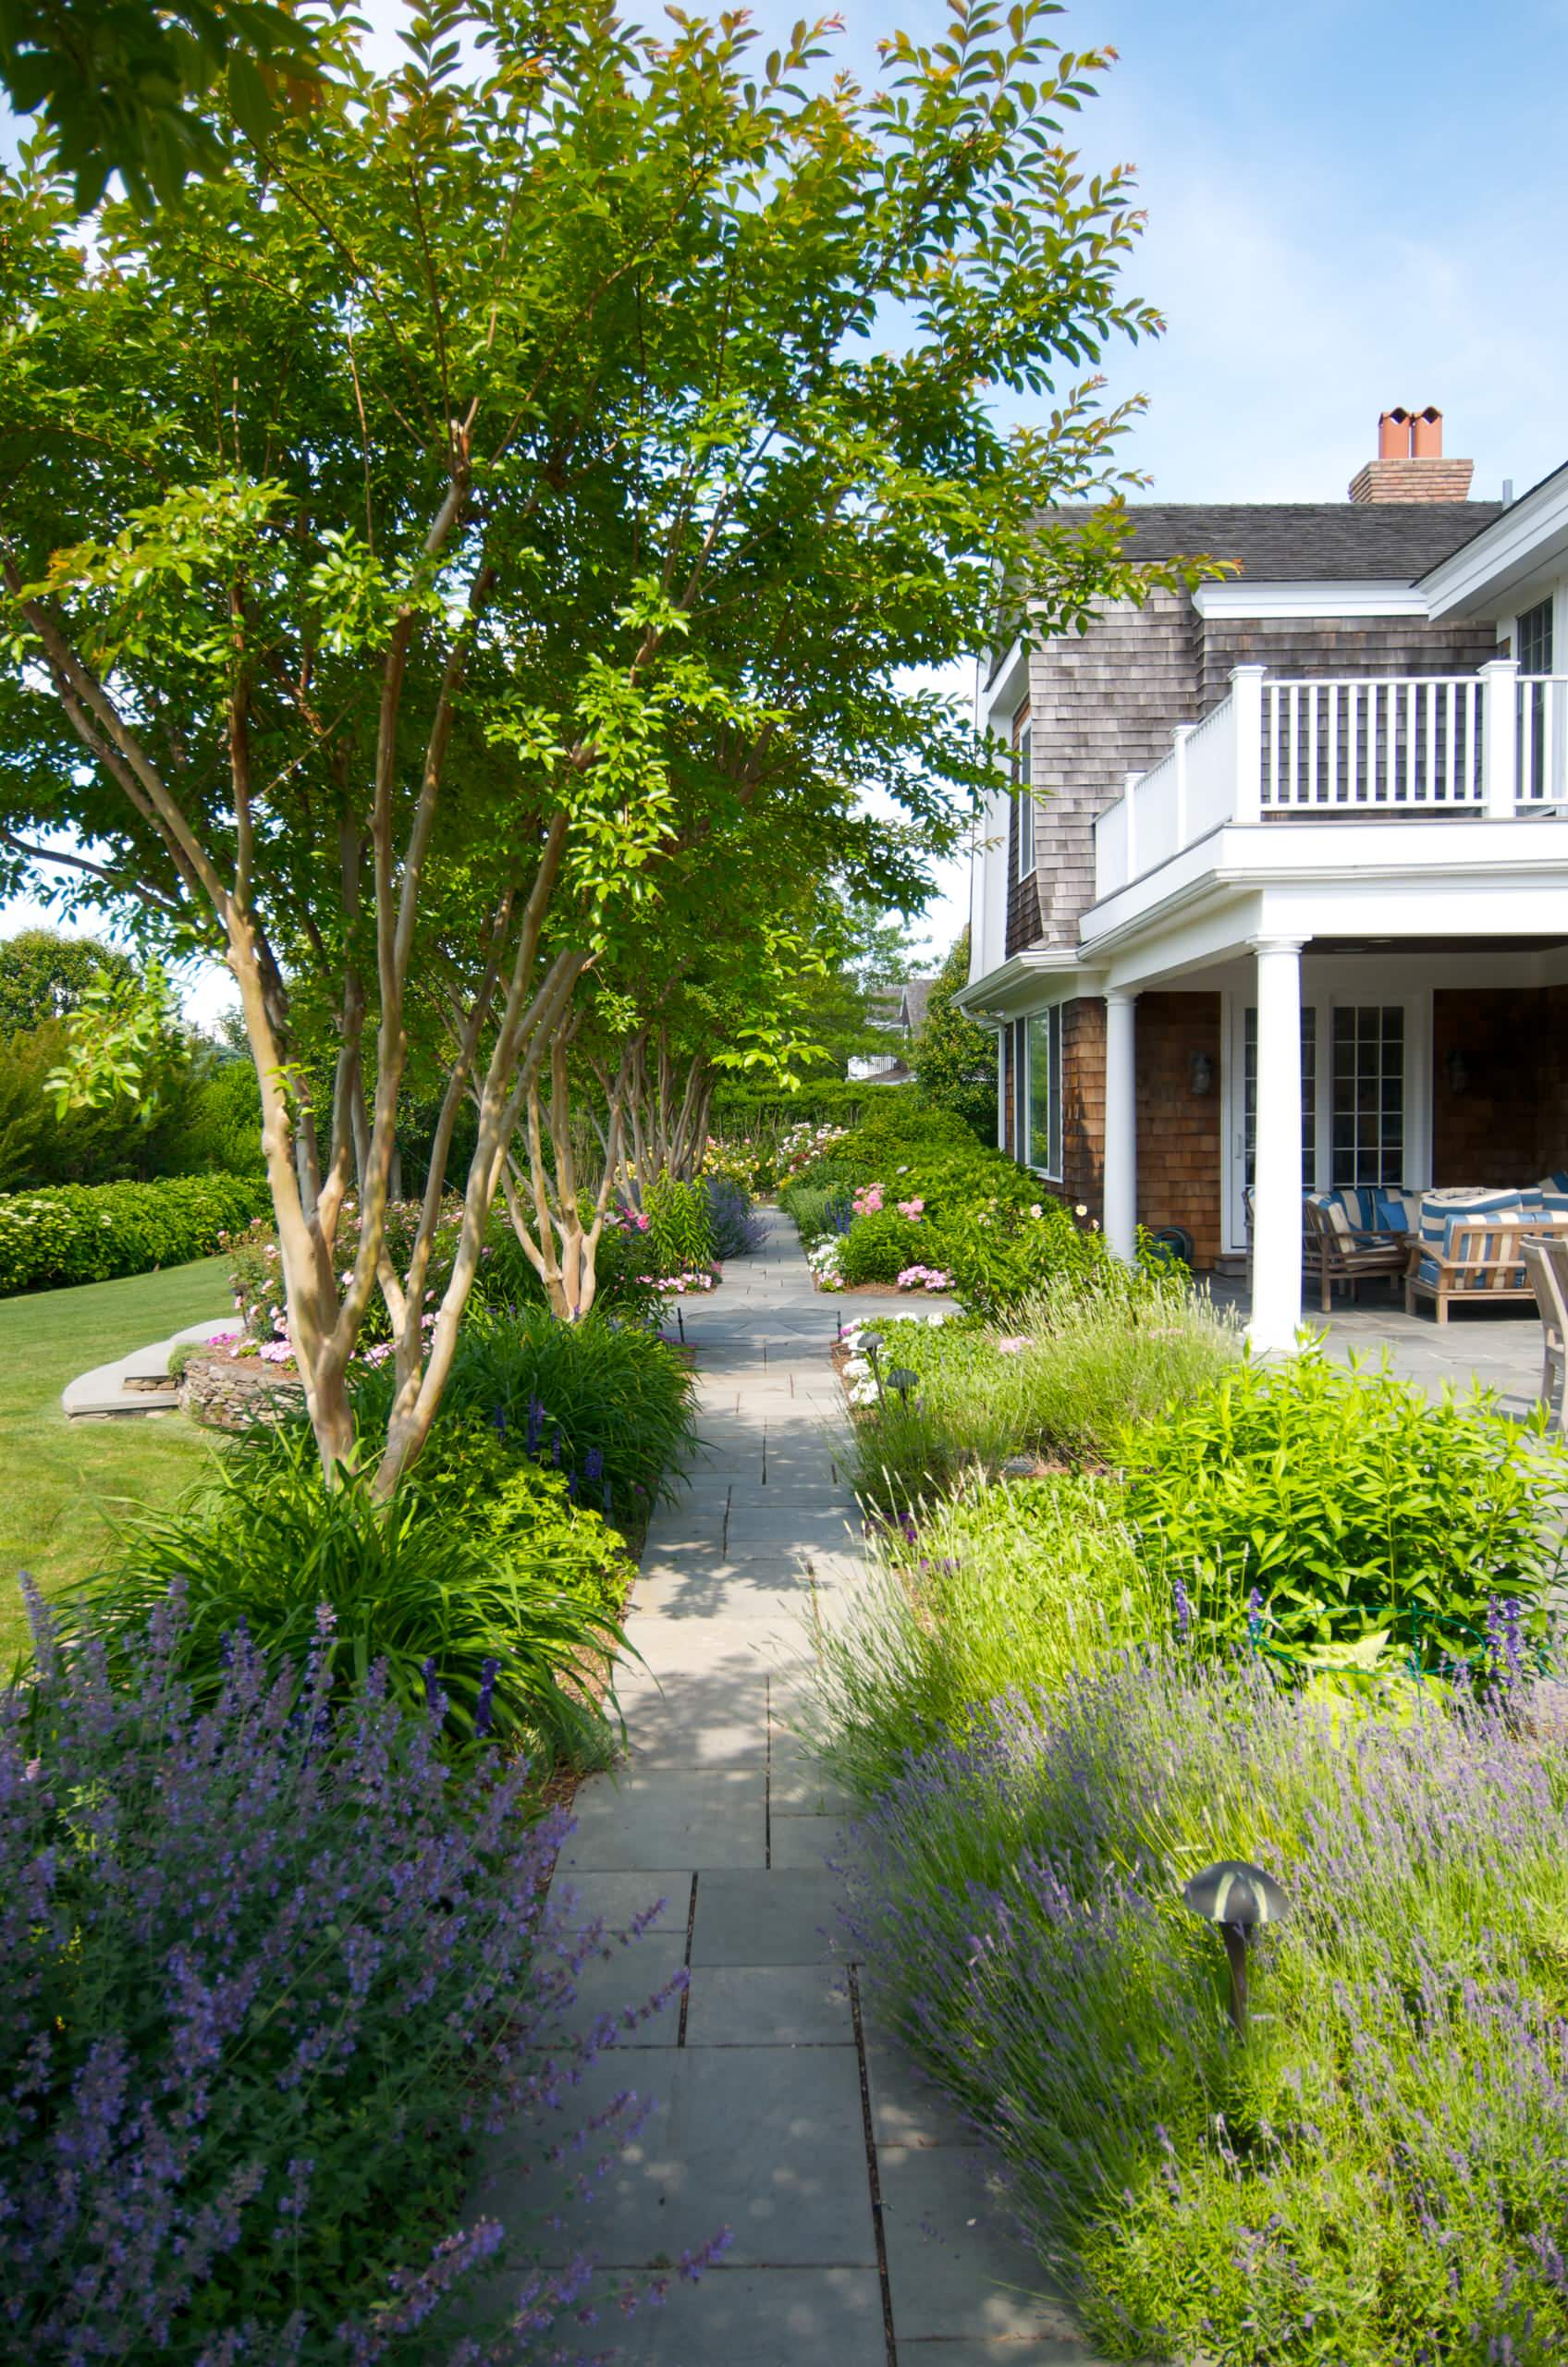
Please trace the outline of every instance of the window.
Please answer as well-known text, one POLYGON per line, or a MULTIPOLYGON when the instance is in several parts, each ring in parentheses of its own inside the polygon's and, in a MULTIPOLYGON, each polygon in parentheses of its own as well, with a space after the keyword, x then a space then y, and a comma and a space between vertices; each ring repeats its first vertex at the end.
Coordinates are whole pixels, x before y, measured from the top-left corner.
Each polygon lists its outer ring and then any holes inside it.
POLYGON ((1364 1184, 1399 1187, 1404 1171, 1404 1082, 1405 1015, 1403 1004, 1337 1005, 1333 1013, 1333 1044, 1330 1182, 1333 1186, 1364 1184))
MULTIPOLYGON (((1302 1123, 1303 1171, 1305 1187, 1313 1188, 1316 1171, 1317 1011, 1307 1003, 1301 1011, 1302 1123)), ((1243 1058, 1243 1149, 1244 1183, 1249 1188, 1255 1181, 1256 1168, 1257 1070, 1257 1014, 1256 1006, 1248 1006, 1244 1014, 1243 1058)))
POLYGON ((1017 853, 1016 878, 1021 882, 1032 877, 1035 868, 1035 807, 1032 791, 1032 730, 1026 719, 1018 731, 1013 752, 1012 779, 1020 792, 1015 796, 1016 824, 1014 838, 1017 853))
POLYGON ((1550 595, 1516 618, 1515 652, 1520 673, 1529 675, 1549 675, 1552 672, 1553 652, 1553 604, 1550 595))
POLYGON ((1062 1040, 1061 1011, 1060 1007, 1014 1024, 1015 1153, 1018 1162, 1059 1181, 1062 1171, 1061 1046, 1062 1040))

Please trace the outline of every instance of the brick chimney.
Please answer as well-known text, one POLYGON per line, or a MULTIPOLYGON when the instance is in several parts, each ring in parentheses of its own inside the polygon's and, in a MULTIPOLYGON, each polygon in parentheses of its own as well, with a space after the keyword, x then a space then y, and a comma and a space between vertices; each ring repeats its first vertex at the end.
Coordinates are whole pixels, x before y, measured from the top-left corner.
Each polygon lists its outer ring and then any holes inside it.
POLYGON ((1432 405, 1416 413, 1398 406, 1378 418, 1378 458, 1364 465, 1348 488, 1352 503, 1462 502, 1467 500, 1474 465, 1470 460, 1444 459, 1442 449, 1442 413, 1432 405))

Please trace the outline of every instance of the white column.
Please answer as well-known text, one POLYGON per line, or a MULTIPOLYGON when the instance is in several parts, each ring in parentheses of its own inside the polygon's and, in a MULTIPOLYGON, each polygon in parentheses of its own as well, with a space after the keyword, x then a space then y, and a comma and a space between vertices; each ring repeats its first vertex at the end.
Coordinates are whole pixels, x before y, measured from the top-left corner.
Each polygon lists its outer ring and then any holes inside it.
POLYGON ((1137 1162, 1135 1081, 1135 993, 1110 988, 1106 995, 1105 1137, 1103 1175, 1104 1223, 1107 1241, 1114 1255, 1130 1263, 1136 1254, 1137 1162))
POLYGON ((1288 1351, 1293 1346, 1302 1314, 1303 1199, 1300 941, 1265 938, 1256 941, 1257 1025, 1256 1129, 1255 1172, 1252 1314, 1248 1335, 1255 1350, 1288 1351))

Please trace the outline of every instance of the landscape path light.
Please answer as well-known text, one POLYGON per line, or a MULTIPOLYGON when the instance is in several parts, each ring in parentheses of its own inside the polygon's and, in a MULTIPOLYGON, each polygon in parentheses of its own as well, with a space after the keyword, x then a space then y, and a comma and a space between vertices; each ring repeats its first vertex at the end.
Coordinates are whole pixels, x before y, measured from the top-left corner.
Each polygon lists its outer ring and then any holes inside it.
POLYGON ((1231 2017, 1238 2033, 1244 2031, 1247 2016, 1247 1949, 1255 1927, 1285 1919, 1289 1903, 1277 1883, 1263 1870, 1245 1861, 1226 1860, 1210 1866, 1183 1885, 1183 1903, 1195 1916, 1219 1928, 1231 1970, 1231 2017))
POLYGON ((888 1385, 897 1392, 903 1405, 907 1408, 910 1393, 919 1388, 919 1375, 911 1368, 900 1367, 890 1368, 887 1376, 888 1385))

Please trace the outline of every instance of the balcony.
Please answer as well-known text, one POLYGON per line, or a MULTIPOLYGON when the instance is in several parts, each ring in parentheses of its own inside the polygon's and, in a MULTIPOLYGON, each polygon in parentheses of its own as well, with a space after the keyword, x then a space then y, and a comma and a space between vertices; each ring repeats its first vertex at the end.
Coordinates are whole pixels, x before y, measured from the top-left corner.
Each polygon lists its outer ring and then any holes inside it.
POLYGON ((1146 773, 1128 776, 1125 792, 1095 824, 1096 901, 1113 895, 1225 825, 1409 818, 1461 824, 1467 818, 1517 820, 1568 813, 1568 677, 1520 676, 1513 662, 1499 660, 1464 677, 1287 680, 1269 676, 1261 666, 1234 668, 1231 695, 1199 725, 1176 727, 1171 752, 1146 773))

